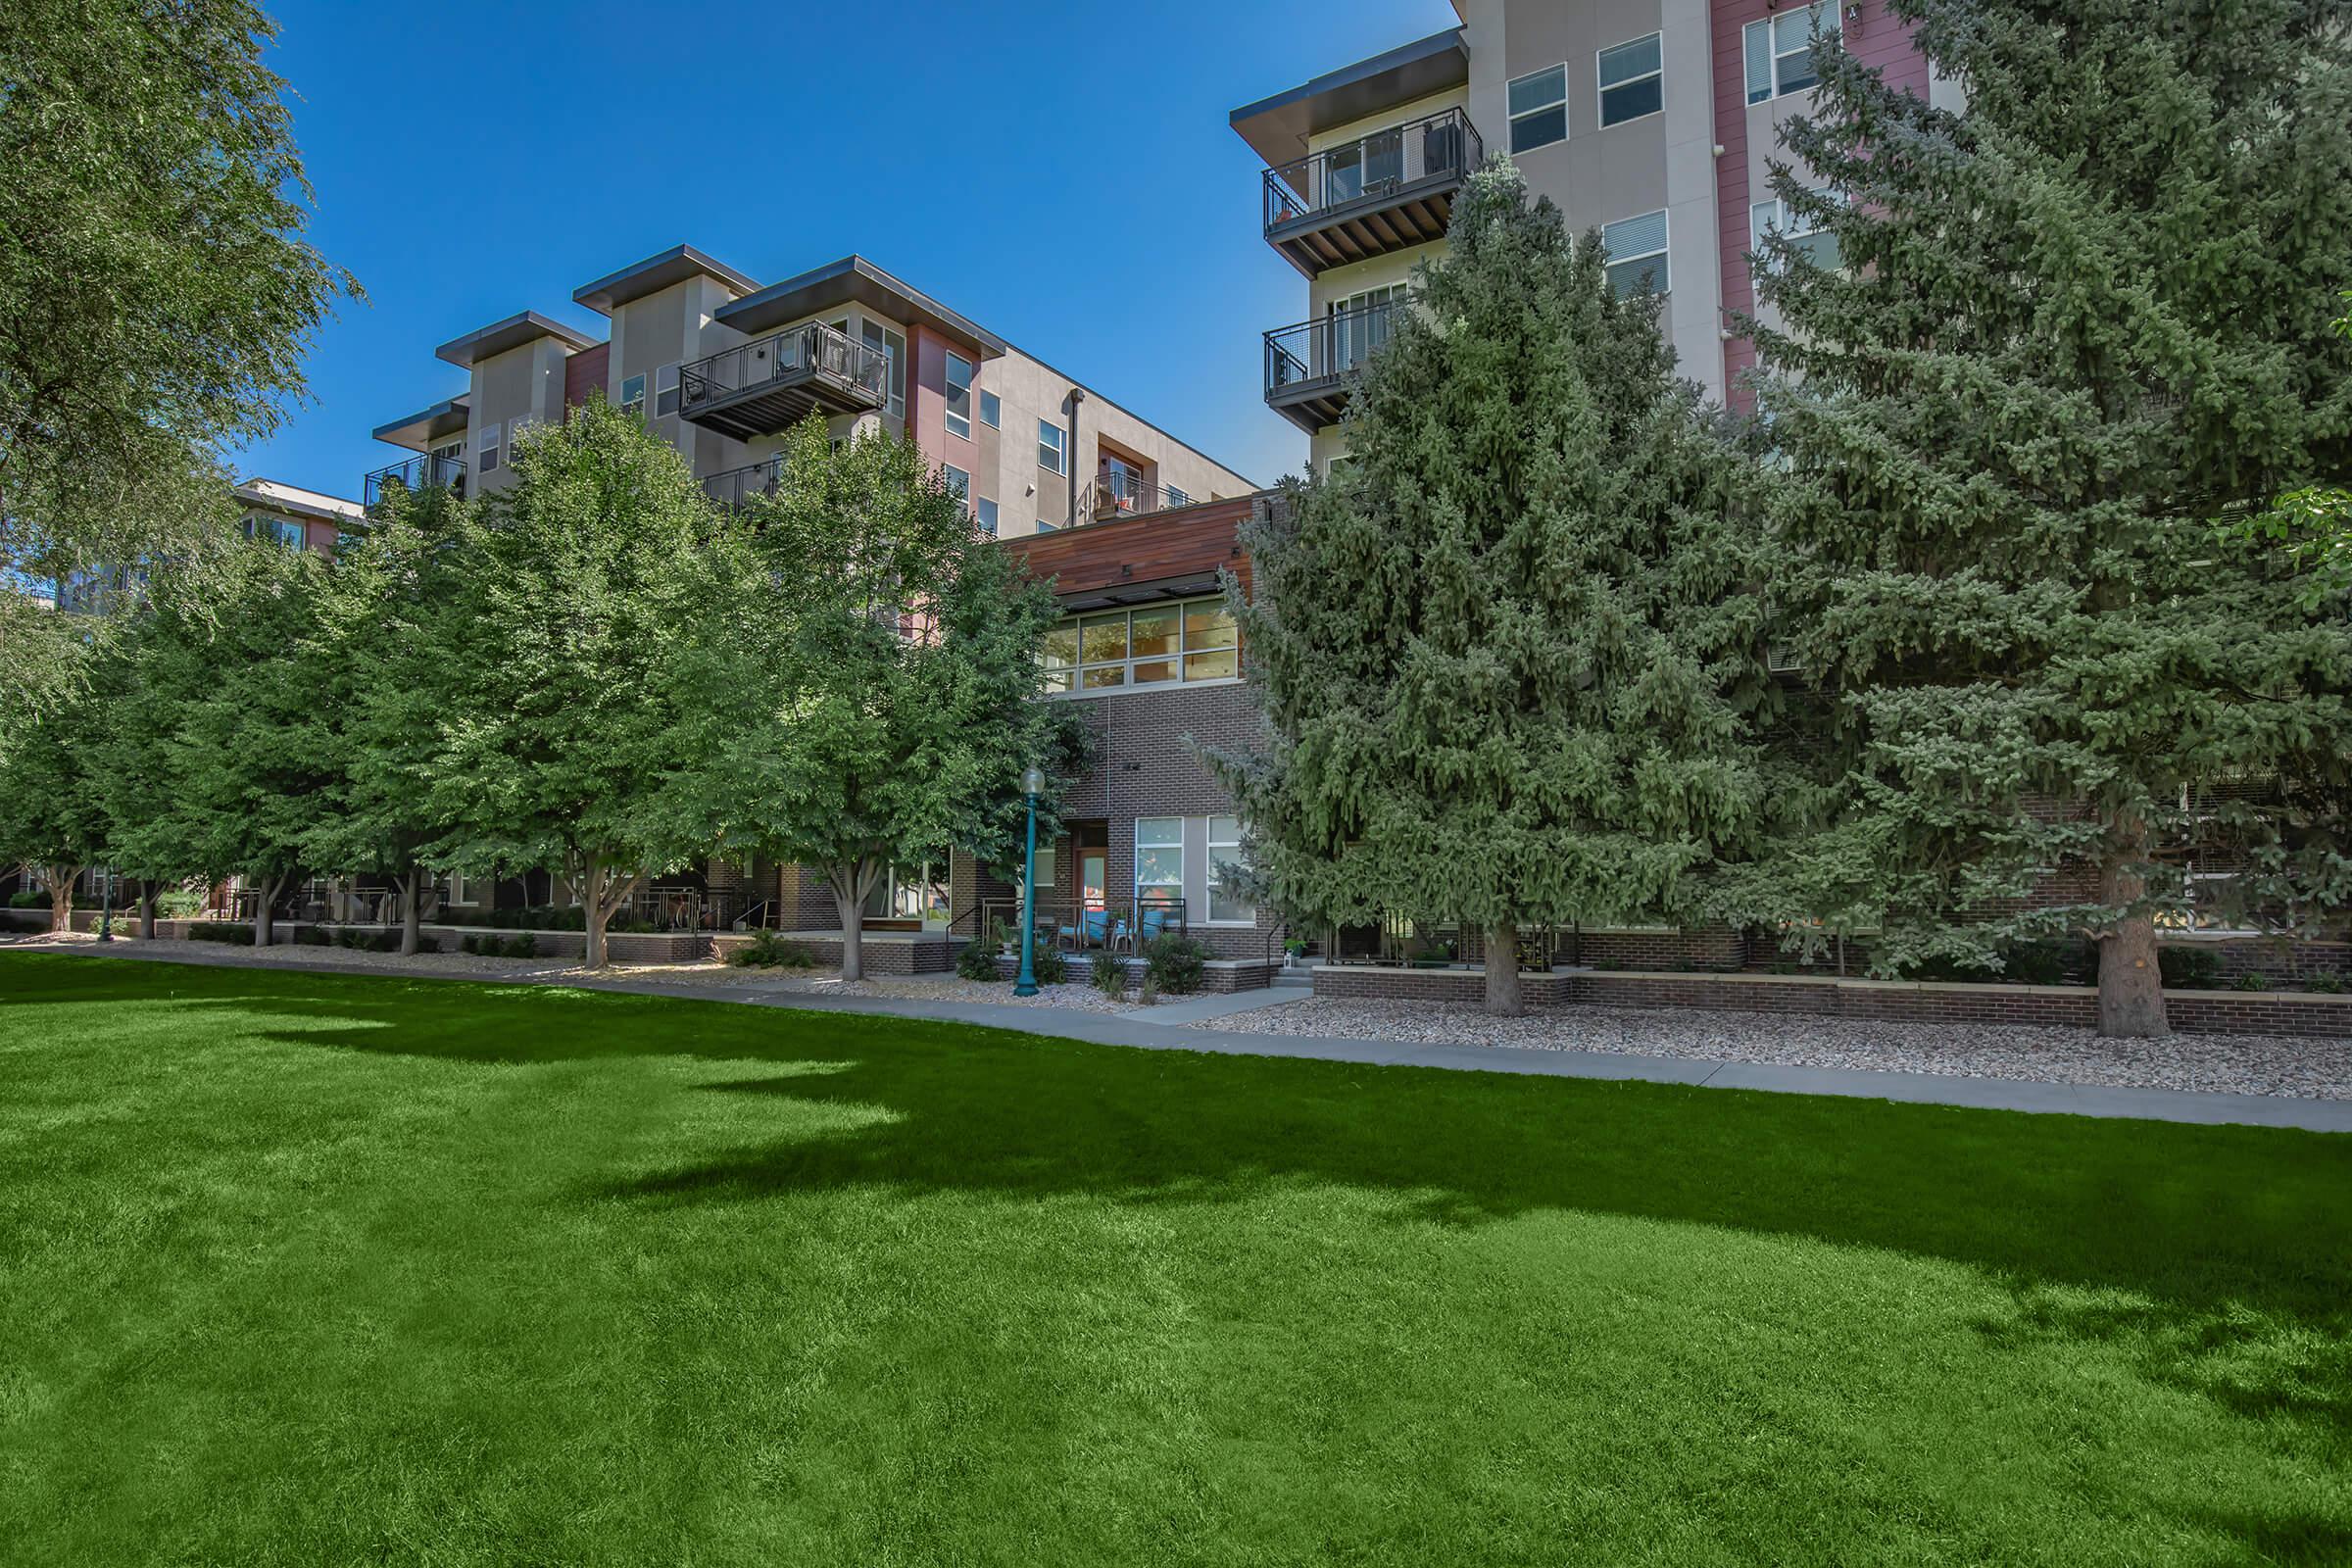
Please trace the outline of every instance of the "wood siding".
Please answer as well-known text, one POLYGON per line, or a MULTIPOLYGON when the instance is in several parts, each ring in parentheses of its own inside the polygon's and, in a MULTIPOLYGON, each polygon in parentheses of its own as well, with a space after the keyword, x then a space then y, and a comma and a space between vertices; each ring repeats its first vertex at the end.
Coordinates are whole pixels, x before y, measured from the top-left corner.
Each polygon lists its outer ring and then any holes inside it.
POLYGON ((1013 537, 1003 543, 1025 560, 1033 575, 1054 580, 1057 592, 1066 596, 1231 569, 1248 584, 1248 563, 1238 539, 1239 526, 1250 516, 1255 498, 1241 497, 1085 526, 1013 537))

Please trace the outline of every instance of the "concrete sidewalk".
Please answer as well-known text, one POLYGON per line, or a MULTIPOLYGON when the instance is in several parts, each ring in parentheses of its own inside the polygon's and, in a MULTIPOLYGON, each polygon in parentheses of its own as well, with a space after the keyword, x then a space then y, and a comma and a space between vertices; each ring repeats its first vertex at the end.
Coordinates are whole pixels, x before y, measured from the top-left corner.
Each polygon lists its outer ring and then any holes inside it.
POLYGON ((1049 1006, 809 995, 628 978, 585 978, 554 972, 454 973, 424 965, 257 964, 239 959, 233 950, 188 954, 72 947, 30 949, 74 956, 223 967, 517 984, 552 984, 636 995, 962 1023, 1110 1046, 1573 1078, 1652 1082, 1968 1107, 2215 1125, 2240 1124, 2352 1134, 2352 1102, 2128 1088, 1850 1068, 1822 1068, 1638 1054, 1272 1035, 1189 1026, 1192 1022, 1305 999, 1305 991, 1196 999, 1155 1008, 1150 1017, 1049 1006))

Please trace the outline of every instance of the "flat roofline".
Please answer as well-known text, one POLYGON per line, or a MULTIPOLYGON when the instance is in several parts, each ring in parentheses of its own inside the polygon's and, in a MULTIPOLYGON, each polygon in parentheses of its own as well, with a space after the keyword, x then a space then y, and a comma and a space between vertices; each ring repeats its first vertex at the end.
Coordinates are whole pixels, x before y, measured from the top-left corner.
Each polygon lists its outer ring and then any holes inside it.
POLYGON ((599 340, 534 311, 527 310, 447 342, 435 350, 436 358, 467 369, 478 362, 512 350, 546 336, 564 344, 568 354, 592 346, 599 340))
POLYGON ((836 262, 768 286, 715 311, 715 318, 743 332, 753 333, 787 325, 855 301, 895 318, 920 324, 970 347, 983 359, 1003 356, 1008 346, 1004 340, 909 286, 855 253, 836 262))
POLYGON ((371 438, 402 446, 428 441, 465 430, 468 424, 469 393, 463 393, 433 404, 410 416, 375 427, 371 432, 371 438))
POLYGON ((260 477, 248 477, 233 488, 232 496, 257 508, 331 521, 357 521, 366 518, 365 509, 357 502, 260 477))
MULTIPOLYGON (((1017 345, 1006 345, 1011 351, 1019 353, 1034 364, 1068 382, 1089 399, 1110 405, 1129 417, 1200 459, 1237 477, 1252 495, 1265 493, 1264 489, 1238 469, 1226 464, 1125 404, 1104 394, 1017 345)), ((1194 504, 1209 504, 1206 498, 1194 504)), ((1216 499, 1225 500, 1237 499, 1229 496, 1216 499)))
POLYGON ((1449 28, 1316 77, 1303 84, 1234 110, 1229 118, 1232 126, 1269 166, 1279 166, 1305 155, 1310 135, 1468 81, 1468 52, 1459 27, 1449 28))
POLYGON ((760 286, 754 279, 683 242, 574 290, 573 301, 608 318, 615 308, 697 275, 709 276, 728 287, 739 297, 757 292, 760 286))

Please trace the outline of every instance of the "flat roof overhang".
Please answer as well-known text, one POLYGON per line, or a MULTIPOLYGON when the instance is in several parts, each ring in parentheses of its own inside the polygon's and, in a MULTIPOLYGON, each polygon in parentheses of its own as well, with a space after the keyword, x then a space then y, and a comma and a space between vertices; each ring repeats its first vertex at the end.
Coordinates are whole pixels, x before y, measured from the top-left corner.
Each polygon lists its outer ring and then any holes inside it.
POLYGON ((432 444, 466 432, 468 422, 469 394, 462 394, 442 401, 413 415, 376 427, 371 433, 374 439, 414 450, 422 450, 432 444))
POLYGON ((1446 30, 1315 78, 1297 87, 1232 111, 1230 124, 1269 167, 1279 167, 1307 154, 1309 136, 1463 84, 1468 80, 1468 53, 1458 28, 1446 30))
POLYGON ((569 354, 592 346, 601 341, 534 311, 525 311, 444 344, 435 351, 437 358, 469 370, 476 363, 515 349, 541 338, 556 338, 569 354))
POLYGON ((1337 423, 1350 400, 1351 376, 1348 371, 1295 381, 1267 391, 1266 398, 1268 407, 1285 417, 1310 436, 1337 423))
POLYGON ((890 318, 924 326, 973 351, 981 359, 999 358, 1008 350, 1005 341, 933 300, 855 254, 832 264, 771 285, 718 310, 714 318, 750 336, 817 317, 855 302, 890 318))
POLYGON ((759 291, 757 281, 687 244, 677 245, 574 290, 573 302, 608 317, 618 307, 699 275, 710 277, 730 289, 739 298, 759 291))
POLYGON ((1200 573, 1162 577, 1145 581, 1126 581, 1083 589, 1056 595, 1062 610, 1079 612, 1143 605, 1167 600, 1197 598, 1218 593, 1218 574, 1212 570, 1200 573))

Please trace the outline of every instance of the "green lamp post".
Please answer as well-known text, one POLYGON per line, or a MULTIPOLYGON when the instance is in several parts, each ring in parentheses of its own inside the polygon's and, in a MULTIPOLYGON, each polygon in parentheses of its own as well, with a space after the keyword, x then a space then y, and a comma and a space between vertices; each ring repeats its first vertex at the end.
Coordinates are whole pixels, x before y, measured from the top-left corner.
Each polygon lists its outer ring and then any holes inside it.
POLYGON ((1033 765, 1024 772, 1021 782, 1027 805, 1027 821, 1023 883, 1020 963, 1014 994, 1020 998, 1038 995, 1034 966, 1035 921, 1035 858, 1037 828, 1037 802, 1046 782, 1042 769, 1033 765))

